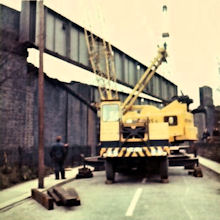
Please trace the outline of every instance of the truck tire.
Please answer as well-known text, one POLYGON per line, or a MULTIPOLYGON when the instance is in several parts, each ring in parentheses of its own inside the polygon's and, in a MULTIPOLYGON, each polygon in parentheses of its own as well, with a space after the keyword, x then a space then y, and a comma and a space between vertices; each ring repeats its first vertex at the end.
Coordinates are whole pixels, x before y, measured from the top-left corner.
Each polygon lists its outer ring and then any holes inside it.
POLYGON ((168 181, 168 159, 166 156, 164 159, 163 157, 160 161, 160 170, 161 182, 163 183, 167 183, 168 181))
POLYGON ((112 160, 106 159, 105 163, 106 177, 107 181, 105 182, 108 183, 114 182, 115 177, 115 173, 114 169, 113 162, 112 160))

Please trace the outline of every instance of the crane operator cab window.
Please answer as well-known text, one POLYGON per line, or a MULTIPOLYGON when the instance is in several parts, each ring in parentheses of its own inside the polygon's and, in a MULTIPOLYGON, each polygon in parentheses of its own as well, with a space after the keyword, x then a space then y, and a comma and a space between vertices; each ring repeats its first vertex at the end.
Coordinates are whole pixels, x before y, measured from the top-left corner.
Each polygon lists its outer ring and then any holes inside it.
POLYGON ((119 120, 120 110, 119 105, 117 104, 104 104, 102 107, 102 120, 105 122, 115 122, 119 120))
POLYGON ((164 118, 164 122, 168 122, 169 126, 176 126, 178 123, 177 116, 165 116, 164 118))

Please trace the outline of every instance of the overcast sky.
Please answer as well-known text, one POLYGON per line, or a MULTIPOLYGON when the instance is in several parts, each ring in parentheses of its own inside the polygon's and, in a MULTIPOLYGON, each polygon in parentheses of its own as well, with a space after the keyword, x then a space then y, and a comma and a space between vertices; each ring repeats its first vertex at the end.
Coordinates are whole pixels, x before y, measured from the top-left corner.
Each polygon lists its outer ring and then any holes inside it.
MULTIPOLYGON (((161 43, 161 34, 166 28, 170 35, 168 42, 168 50, 169 56, 168 63, 160 67, 158 71, 159 73, 178 85, 179 89, 194 99, 193 108, 199 106, 199 87, 207 85, 213 88, 214 105, 220 105, 220 74, 218 71, 220 60, 220 0, 61 0, 44 0, 45 5, 65 16, 74 22, 86 27, 105 39, 123 51, 148 66, 157 51, 157 45, 161 43), (168 9, 166 17, 162 11, 163 4, 166 4, 168 9)), ((0 0, 1 3, 20 9, 20 0, 0 0)))

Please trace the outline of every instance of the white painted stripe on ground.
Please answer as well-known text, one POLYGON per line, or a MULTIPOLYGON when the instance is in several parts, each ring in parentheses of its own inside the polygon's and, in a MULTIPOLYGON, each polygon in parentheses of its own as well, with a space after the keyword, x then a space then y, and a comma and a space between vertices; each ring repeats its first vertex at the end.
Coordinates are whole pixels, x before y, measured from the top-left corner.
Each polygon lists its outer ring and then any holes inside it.
POLYGON ((126 213, 125 216, 132 216, 137 203, 141 194, 143 190, 142 188, 138 188, 134 195, 134 196, 131 202, 129 207, 128 208, 126 213))

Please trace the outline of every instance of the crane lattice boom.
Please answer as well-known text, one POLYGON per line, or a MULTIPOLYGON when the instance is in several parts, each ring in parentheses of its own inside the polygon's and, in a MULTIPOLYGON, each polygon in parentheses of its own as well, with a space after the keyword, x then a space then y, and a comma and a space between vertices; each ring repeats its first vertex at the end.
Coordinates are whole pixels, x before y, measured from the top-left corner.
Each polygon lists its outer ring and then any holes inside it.
POLYGON ((97 76, 98 87, 101 100, 113 100, 118 99, 118 94, 116 86, 116 75, 113 52, 111 45, 103 39, 101 39, 95 36, 90 32, 88 30, 84 29, 86 42, 87 44, 90 62, 92 67, 93 71, 97 76))
POLYGON ((140 94, 146 87, 148 83, 155 73, 157 69, 161 64, 162 62, 166 61, 167 53, 165 48, 159 48, 157 56, 156 56, 151 64, 147 69, 138 82, 130 94, 122 104, 122 111, 124 115, 133 105, 136 100, 140 94))

